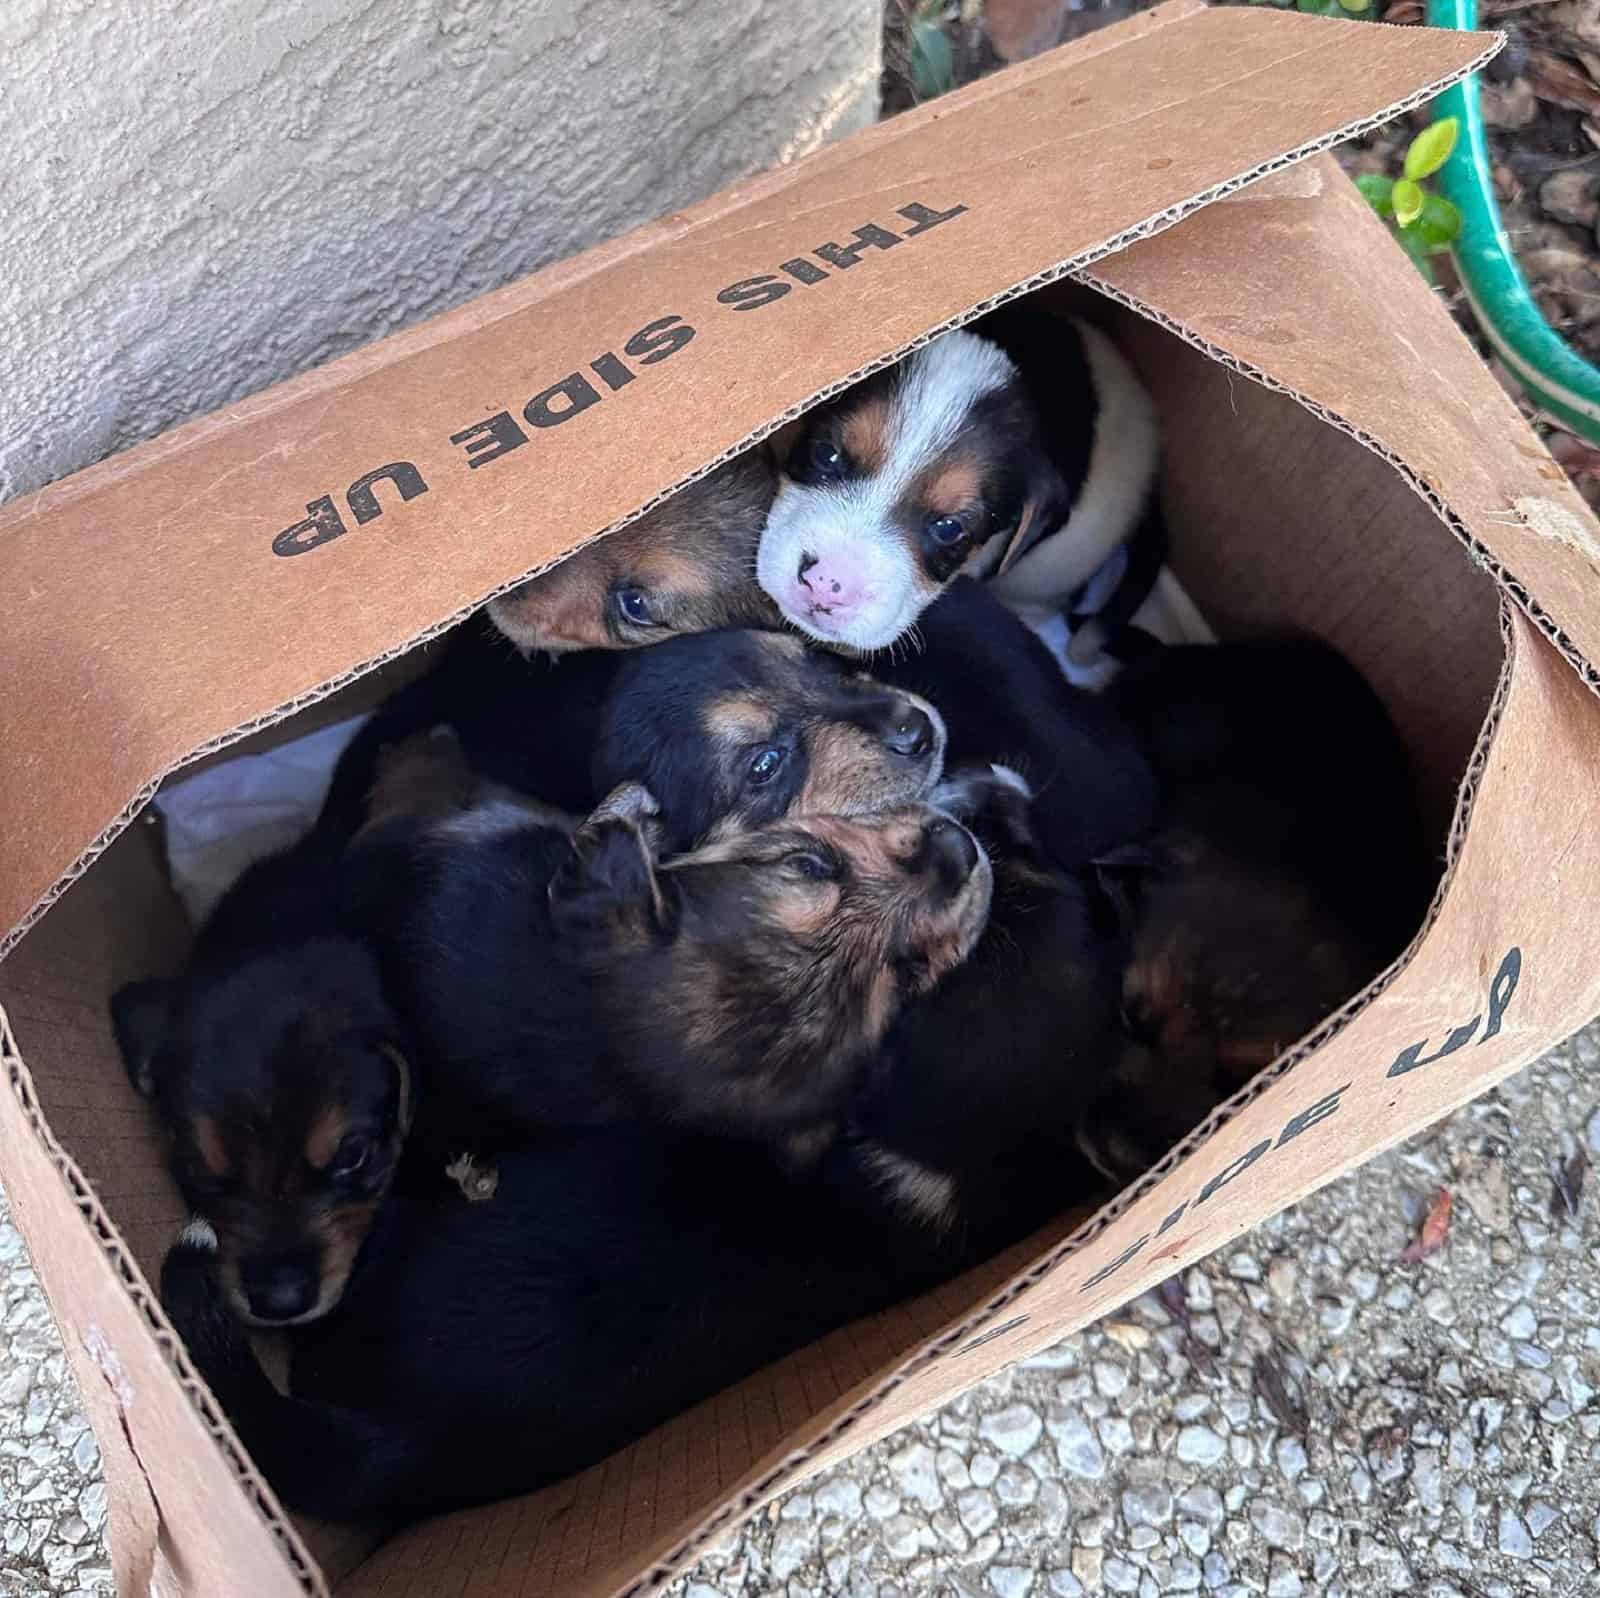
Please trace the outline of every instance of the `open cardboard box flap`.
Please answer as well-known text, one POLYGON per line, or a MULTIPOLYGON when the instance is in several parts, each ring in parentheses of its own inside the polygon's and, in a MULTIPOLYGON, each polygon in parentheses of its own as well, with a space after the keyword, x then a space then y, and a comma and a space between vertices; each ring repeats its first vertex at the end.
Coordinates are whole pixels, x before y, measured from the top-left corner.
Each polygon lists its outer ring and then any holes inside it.
MULTIPOLYGON (((413 1529, 362 1561, 357 1540, 318 1541, 341 1593, 608 1594, 652 1585, 711 1533, 779 1489, 1129 1297, 1511 1071, 1600 1008, 1600 953, 1585 921, 1600 888, 1600 704, 1589 690, 1600 625, 1592 600, 1600 531, 1437 302, 1328 159, 1298 159, 1424 98, 1492 53, 1485 38, 1199 6, 1180 0, 850 140, 140 448, 0 512, 0 561, 14 620, 1 636, 0 926, 21 934, 178 764, 299 709, 603 531, 836 387, 1002 296, 1076 274, 1131 311, 1115 330, 1137 365, 1162 368, 1168 483, 1189 529, 1177 559, 1226 632, 1266 615, 1312 622, 1370 672, 1433 777, 1435 811, 1452 813, 1446 879, 1428 927, 1406 957, 1079 1232, 1020 1250, 940 1294, 837 1334, 578 1477, 520 1501, 413 1529), (1349 525, 1321 548, 1302 508, 1346 502, 1349 525), (1506 600, 1497 684, 1492 576, 1506 600), (1276 570, 1269 596, 1245 554, 1276 570)), ((278 1596, 327 1589, 175 1343, 143 1279, 174 1202, 151 1159, 144 1109, 117 1087, 103 1010, 106 971, 130 973, 172 904, 133 882, 141 856, 119 845, 0 970, 15 1037, 0 1014, 0 1166, 58 1316, 107 1460, 119 1591, 278 1596)))
POLYGON ((955 95, 132 451, 0 512, 6 580, 23 620, 0 637, 0 738, 11 776, 0 796, 0 949, 86 851, 131 814, 154 780, 185 759, 318 694, 623 518, 826 391, 1003 293, 1061 275, 1170 223, 1228 189, 1419 100, 1484 59, 1494 46, 1482 37, 1203 8, 1181 0, 955 95), (572 373, 605 398, 582 409, 553 394, 528 424, 523 408, 572 373), (762 278, 791 292, 761 304, 761 286, 727 304, 729 287, 762 278))

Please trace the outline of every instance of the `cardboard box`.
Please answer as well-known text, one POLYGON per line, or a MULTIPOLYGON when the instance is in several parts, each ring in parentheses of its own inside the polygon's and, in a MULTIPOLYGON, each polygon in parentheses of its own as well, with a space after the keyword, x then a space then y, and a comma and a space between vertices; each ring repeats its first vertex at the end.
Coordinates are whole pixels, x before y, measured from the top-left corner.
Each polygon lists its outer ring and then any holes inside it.
POLYGON ((1485 38, 1178 2, 957 94, 152 443, 0 512, 6 627, 0 630, 0 926, 16 946, 0 973, 0 1167, 84 1390, 111 1484, 111 1539, 122 1594, 601 1595, 649 1590, 734 1519, 790 1483, 1107 1310, 1513 1071, 1600 1009, 1600 702, 1600 530, 1416 273, 1320 149, 1425 98, 1493 50, 1485 38), (1087 1226, 1052 1233, 931 1297, 847 1329, 731 1390, 584 1475, 527 1498, 416 1528, 381 1548, 287 1521, 177 1346, 147 1283, 181 1217, 146 1110, 124 1082, 104 1013, 114 985, 176 961, 186 932, 137 814, 164 773, 308 708, 845 383, 1004 296, 1056 283, 1104 319, 1151 384, 1166 424, 1163 488, 1179 575, 1224 635, 1265 622, 1303 623, 1345 650, 1381 689, 1410 745, 1447 874, 1427 925, 1405 957, 1087 1226))

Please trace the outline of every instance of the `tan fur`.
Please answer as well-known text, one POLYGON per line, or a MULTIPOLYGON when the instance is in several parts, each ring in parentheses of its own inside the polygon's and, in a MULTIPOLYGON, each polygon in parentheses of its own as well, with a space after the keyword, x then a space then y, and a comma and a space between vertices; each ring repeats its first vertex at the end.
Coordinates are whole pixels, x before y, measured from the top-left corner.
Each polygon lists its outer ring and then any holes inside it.
POLYGON ((888 460, 891 408, 887 394, 875 392, 866 396, 843 416, 840 441, 851 462, 863 472, 875 474, 882 470, 888 460))
POLYGON ((305 1140, 304 1150, 306 1162, 314 1169, 323 1170, 330 1164, 348 1128, 343 1106, 328 1104, 321 1109, 311 1124, 305 1140))
POLYGON ((737 747, 770 736, 776 720, 773 710, 753 692, 729 695, 712 701, 701 712, 705 732, 714 743, 727 747, 737 747))
POLYGON ((958 455, 941 461, 914 489, 917 498, 930 515, 958 515, 968 512, 982 502, 982 474, 976 461, 958 455))
MULTIPOLYGON (((785 1054, 769 1063, 774 1079, 794 1069, 821 1070, 827 1060, 870 1048, 880 1041, 905 998, 925 989, 968 955, 987 917, 991 875, 982 864, 958 896, 942 902, 931 896, 922 834, 935 813, 917 806, 870 817, 809 816, 713 843, 666 865, 696 908, 674 946, 667 1004, 693 1046, 711 1055, 747 1033, 754 1008, 768 1007, 784 1017, 785 1054), (842 880, 820 880, 788 868, 790 856, 819 846, 844 859, 842 880)), ((765 1090, 757 1082, 734 1085, 754 1094, 765 1090)))
POLYGON ((209 1172, 218 1179, 227 1179, 232 1173, 232 1163, 217 1123, 211 1116, 201 1115, 193 1118, 192 1131, 195 1147, 209 1172))

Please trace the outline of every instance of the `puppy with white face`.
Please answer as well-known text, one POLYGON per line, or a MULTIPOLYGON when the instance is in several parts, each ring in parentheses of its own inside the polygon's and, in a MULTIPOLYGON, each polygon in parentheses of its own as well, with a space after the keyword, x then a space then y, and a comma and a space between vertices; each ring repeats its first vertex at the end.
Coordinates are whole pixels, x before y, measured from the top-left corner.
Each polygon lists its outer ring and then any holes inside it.
POLYGON ((909 630, 922 610, 960 572, 993 580, 999 597, 1030 620, 1054 614, 1129 534, 1149 508, 1157 454, 1154 410, 1132 371, 1103 334, 1083 322, 1008 306, 967 329, 948 333, 807 415, 788 454, 758 552, 757 579, 792 624, 819 641, 863 652, 887 646, 909 630))

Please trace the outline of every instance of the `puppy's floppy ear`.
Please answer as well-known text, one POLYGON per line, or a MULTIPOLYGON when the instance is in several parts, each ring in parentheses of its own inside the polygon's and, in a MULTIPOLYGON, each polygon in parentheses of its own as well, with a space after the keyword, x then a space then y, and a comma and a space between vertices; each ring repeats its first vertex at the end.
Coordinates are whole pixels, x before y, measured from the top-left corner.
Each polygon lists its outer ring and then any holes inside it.
POLYGON ((1160 850, 1150 844, 1134 843, 1121 846, 1097 856, 1092 863, 1101 891, 1114 909, 1121 934, 1130 936, 1142 912, 1145 886, 1168 868, 1169 862, 1160 850))
POLYGON ((571 937, 608 940, 619 935, 670 932, 673 918, 669 894, 654 866, 660 834, 659 810, 653 797, 638 783, 626 783, 614 790, 574 833, 570 851, 548 886, 552 919, 557 928, 571 937))
POLYGON ((1072 506, 1060 473, 1042 456, 1036 470, 1031 474, 1020 510, 1013 526, 1002 534, 1003 543, 999 559, 990 576, 1004 575, 1020 557, 1064 522, 1072 506))
POLYGON ((113 1033, 132 1084, 142 1097, 152 1098, 156 1087, 155 1064, 170 1025, 173 996, 171 983, 164 980, 152 979, 129 983, 117 991, 109 1001, 113 1033))

